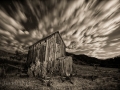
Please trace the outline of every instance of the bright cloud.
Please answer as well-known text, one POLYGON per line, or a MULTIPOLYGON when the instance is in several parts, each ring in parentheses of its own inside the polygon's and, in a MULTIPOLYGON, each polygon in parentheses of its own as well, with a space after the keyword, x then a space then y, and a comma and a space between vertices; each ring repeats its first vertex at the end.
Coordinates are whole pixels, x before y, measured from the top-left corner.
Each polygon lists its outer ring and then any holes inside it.
POLYGON ((0 43, 0 49, 3 49, 11 51, 19 50, 23 52, 27 52, 29 46, 51 33, 56 32, 54 31, 59 31, 67 47, 66 50, 67 52, 71 52, 75 54, 84 54, 98 58, 103 59, 111 58, 119 55, 120 51, 119 43, 120 37, 117 32, 119 32, 120 28, 120 4, 119 0, 69 0, 49 0, 45 1, 37 0, 31 1, 33 0, 15 1, 11 1, 11 0, 7 2, 2 2, 0 5, 0 36, 1 40, 0 43))

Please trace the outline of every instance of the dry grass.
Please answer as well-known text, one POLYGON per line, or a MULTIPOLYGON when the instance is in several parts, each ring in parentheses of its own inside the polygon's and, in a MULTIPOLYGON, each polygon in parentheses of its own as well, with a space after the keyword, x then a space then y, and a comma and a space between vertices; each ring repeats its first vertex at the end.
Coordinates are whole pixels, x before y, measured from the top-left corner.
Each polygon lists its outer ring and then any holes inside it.
POLYGON ((118 69, 110 68, 106 68, 98 67, 98 69, 96 70, 91 66, 78 65, 74 65, 75 67, 74 72, 78 71, 77 72, 77 74, 71 78, 71 79, 73 83, 72 85, 71 83, 67 81, 63 82, 61 82, 60 77, 55 77, 50 81, 52 82, 51 87, 49 87, 45 85, 43 85, 43 84, 39 78, 22 78, 15 76, 16 77, 2 78, 0 80, 1 80, 0 83, 0 90, 119 90, 120 88, 120 72, 118 72, 118 69))

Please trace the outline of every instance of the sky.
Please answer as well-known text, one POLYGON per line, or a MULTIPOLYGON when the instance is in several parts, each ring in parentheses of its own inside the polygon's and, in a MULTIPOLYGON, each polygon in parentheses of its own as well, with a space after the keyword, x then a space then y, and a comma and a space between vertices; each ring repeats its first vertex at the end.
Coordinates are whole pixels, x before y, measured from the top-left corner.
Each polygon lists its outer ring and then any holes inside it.
POLYGON ((66 51, 77 55, 82 54, 83 54, 100 59, 104 60, 109 58, 113 58, 120 55, 120 1, 118 0, 8 0, 0 1, 0 50, 6 50, 4 51, 14 52, 18 50, 22 52, 27 53, 28 49, 29 46, 41 39, 54 32, 59 31, 62 38, 66 46, 66 51))

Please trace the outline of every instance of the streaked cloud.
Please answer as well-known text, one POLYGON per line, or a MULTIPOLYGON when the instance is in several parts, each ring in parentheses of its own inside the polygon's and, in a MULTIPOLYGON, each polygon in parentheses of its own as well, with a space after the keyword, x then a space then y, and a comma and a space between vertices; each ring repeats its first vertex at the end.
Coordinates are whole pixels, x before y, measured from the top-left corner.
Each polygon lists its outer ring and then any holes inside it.
POLYGON ((70 52, 76 54, 84 54, 98 58, 102 59, 111 58, 119 55, 120 51, 119 43, 120 37, 120 35, 115 32, 119 32, 120 28, 120 1, 118 0, 69 0, 48 0, 50 1, 36 0, 13 1, 9 0, 11 1, 3 1, 0 5, 0 38, 2 39, 0 42, 0 49, 5 49, 5 50, 14 52, 15 50, 19 50, 23 52, 27 52, 29 46, 51 33, 56 32, 54 31, 59 31, 67 47, 65 51, 70 52))

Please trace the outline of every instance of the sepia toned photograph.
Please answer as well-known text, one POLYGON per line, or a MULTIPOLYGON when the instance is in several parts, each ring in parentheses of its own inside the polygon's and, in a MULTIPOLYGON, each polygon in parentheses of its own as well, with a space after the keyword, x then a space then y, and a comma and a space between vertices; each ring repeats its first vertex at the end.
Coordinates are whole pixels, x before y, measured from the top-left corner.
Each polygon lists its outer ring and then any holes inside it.
POLYGON ((1 0, 0 3, 0 90, 120 90, 120 0, 1 0))

